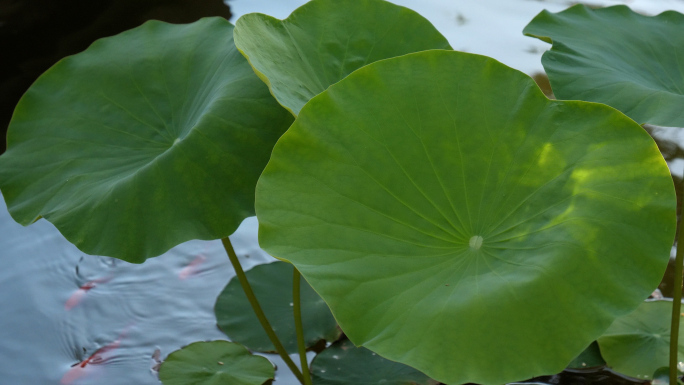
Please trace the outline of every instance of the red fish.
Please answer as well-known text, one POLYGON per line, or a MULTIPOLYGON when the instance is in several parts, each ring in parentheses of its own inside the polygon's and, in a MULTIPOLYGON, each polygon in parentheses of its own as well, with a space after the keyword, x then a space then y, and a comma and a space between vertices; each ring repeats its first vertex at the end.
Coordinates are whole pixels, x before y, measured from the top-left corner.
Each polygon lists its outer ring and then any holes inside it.
POLYGON ((69 385, 80 378, 89 375, 92 369, 92 365, 97 365, 106 362, 104 355, 118 348, 121 344, 122 339, 126 336, 130 327, 130 326, 123 331, 115 341, 98 349, 86 359, 75 365, 63 376, 60 382, 63 385, 69 385))
POLYGON ((186 266, 180 271, 178 275, 179 279, 184 280, 197 273, 199 266, 207 259, 203 254, 199 254, 186 266))
POLYGON ((90 371, 91 367, 83 368, 78 364, 70 368, 61 379, 60 384, 65 385, 70 385, 82 377, 85 377, 91 375, 90 371))
POLYGON ((65 305, 65 309, 70 310, 79 304, 85 297, 86 293, 90 290, 94 288, 101 283, 106 283, 112 279, 111 275, 107 277, 98 279, 87 282, 74 292, 66 302, 65 305))

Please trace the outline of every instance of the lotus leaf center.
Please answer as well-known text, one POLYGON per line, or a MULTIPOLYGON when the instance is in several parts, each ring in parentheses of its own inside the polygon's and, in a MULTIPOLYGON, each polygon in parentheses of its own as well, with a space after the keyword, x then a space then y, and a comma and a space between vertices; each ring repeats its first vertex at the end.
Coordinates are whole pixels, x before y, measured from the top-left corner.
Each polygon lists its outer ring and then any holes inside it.
POLYGON ((478 235, 479 236, 472 236, 469 241, 469 246, 474 250, 479 250, 481 247, 483 243, 483 237, 478 235))
POLYGON ((172 145, 174 146, 178 143, 180 142, 180 138, 176 138, 173 143, 172 145))

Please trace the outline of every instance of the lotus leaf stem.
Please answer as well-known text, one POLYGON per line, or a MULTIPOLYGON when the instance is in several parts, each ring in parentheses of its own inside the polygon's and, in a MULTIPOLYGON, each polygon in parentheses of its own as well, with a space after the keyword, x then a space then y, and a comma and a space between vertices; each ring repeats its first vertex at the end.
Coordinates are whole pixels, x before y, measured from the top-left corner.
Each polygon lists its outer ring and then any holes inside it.
POLYGON ((259 321, 279 355, 297 378, 301 384, 305 385, 303 375, 299 369, 289 356, 287 352, 277 336, 265 315, 249 283, 231 243, 228 237, 220 239, 228 255, 237 277, 249 301, 251 306, 259 321))
POLYGON ((300 359, 305 385, 312 385, 312 382, 306 356, 306 348, 303 330, 301 311, 301 298, 300 294, 301 278, 300 272, 294 267, 293 280, 293 308, 297 341, 300 359))
MULTIPOLYGON (((677 376, 678 364, 678 343, 679 329, 681 314, 682 285, 683 277, 684 247, 684 213, 680 212, 680 219, 679 223, 676 255, 673 288, 673 301, 670 340, 670 349, 669 378, 670 384, 678 384, 677 376)), ((684 201, 682 204, 682 211, 684 211, 684 201)))

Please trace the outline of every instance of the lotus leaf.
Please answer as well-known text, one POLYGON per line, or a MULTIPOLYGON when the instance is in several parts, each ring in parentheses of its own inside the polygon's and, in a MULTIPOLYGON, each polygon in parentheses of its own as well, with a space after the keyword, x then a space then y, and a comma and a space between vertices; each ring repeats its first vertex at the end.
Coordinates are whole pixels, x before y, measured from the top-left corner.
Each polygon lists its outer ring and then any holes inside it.
POLYGON ((86 253, 116 257, 131 262, 140 263, 190 239, 215 239, 229 236, 246 216, 253 215, 254 187, 276 141, 293 120, 290 114, 280 107, 232 42, 232 24, 221 18, 207 18, 188 25, 175 25, 153 21, 116 36, 99 40, 84 52, 60 61, 39 78, 19 102, 9 127, 7 152, 0 157, 0 186, 12 218, 26 226, 41 216, 53 223, 66 238, 86 253))
POLYGON ((273 366, 266 358, 252 355, 246 348, 238 344, 226 341, 213 341, 209 342, 196 342, 170 354, 162 364, 158 375, 164 385, 186 385, 190 384, 197 385, 261 385, 270 379, 274 379, 275 371, 273 366))
POLYGON ((348 339, 336 343, 326 349, 315 357, 311 365, 314 384, 319 385, 375 385, 379 384, 388 385, 434 385, 438 383, 422 373, 408 366, 385 359, 364 348, 357 348, 348 339))
POLYGON ((669 171, 654 142, 640 126, 615 109, 596 103, 548 100, 529 77, 488 57, 452 51, 432 50, 376 62, 358 70, 311 100, 302 110, 294 124, 279 141, 257 187, 256 203, 260 245, 270 254, 293 263, 327 303, 348 339, 389 359, 410 365, 440 382, 497 384, 560 372, 619 317, 635 309, 658 285, 668 261, 675 228, 675 194, 669 171))
POLYGON ((607 363, 602 358, 599 347, 596 341, 594 341, 577 357, 567 366, 571 369, 587 368, 603 366, 607 363))
POLYGON ((379 60, 430 49, 450 49, 448 42, 434 27, 431 23, 412 10, 381 0, 312 0, 296 10, 287 19, 281 20, 262 14, 249 14, 243 16, 236 22, 235 43, 281 104, 296 116, 303 105, 316 95, 360 67, 379 60))
MULTIPOLYGON (((659 368, 654 374, 651 383, 651 385, 669 385, 670 381, 669 380, 669 367, 665 367, 659 368)), ((678 381, 678 384, 682 382, 678 381)))
POLYGON ((524 29, 524 35, 536 37, 553 44, 552 49, 543 55, 542 62, 551 82, 554 93, 559 99, 577 99, 605 103, 618 109, 638 122, 673 127, 684 127, 684 111, 681 107, 684 103, 684 36, 681 32, 681 27, 684 23, 684 15, 673 11, 667 11, 653 17, 641 15, 622 5, 599 9, 592 9, 584 5, 576 5, 558 13, 542 11, 524 29))
MULTIPOLYGON (((640 379, 650 379, 659 368, 669 366, 669 350, 672 301, 645 301, 634 312, 618 318, 598 340, 601 353, 608 365, 617 372, 640 379)), ((678 347, 679 357, 678 361, 684 361, 684 336, 680 333, 678 347)), ((680 317, 680 330, 682 330, 682 321, 680 317)))
MULTIPOLYGON (((292 289, 293 285, 293 268, 291 264, 280 261, 257 266, 245 273, 269 321, 288 353, 297 353, 297 342, 294 322, 292 289)), ((217 299, 215 309, 218 326, 233 341, 241 343, 253 351, 266 352, 275 352, 275 348, 268 338, 252 309, 238 280, 234 278, 227 285, 217 299)), ((305 342, 307 349, 322 340, 331 342, 339 338, 341 333, 336 322, 326 304, 306 282, 302 279, 300 293, 305 342)))

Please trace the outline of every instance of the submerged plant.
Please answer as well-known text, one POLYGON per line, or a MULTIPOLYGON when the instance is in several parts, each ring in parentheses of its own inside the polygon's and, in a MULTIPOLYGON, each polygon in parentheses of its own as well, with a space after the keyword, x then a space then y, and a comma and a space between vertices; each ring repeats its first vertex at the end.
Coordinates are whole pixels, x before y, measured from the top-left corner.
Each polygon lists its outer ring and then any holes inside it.
MULTIPOLYGON (((26 226, 43 216, 85 253, 108 255, 139 264, 188 239, 221 239, 237 274, 216 302, 218 324, 230 338, 256 351, 277 351, 303 385, 387 380, 402 385, 401 375, 420 383, 501 383, 561 371, 617 319, 636 309, 658 284, 667 263, 675 229, 675 195, 669 171, 652 138, 639 125, 615 109, 598 103, 548 100, 529 77, 487 57, 455 52, 429 22, 410 10, 381 0, 313 0, 282 21, 260 14, 244 15, 234 27, 223 19, 204 19, 184 27, 155 22, 95 43, 87 51, 61 61, 41 77, 19 102, 8 133, 8 151, 0 157, 0 186, 13 218, 26 226), (242 220, 256 211, 262 247, 282 261, 244 273, 228 237, 242 220), (336 322, 358 351, 342 340, 320 354, 311 376, 304 351, 339 338, 336 322), (327 371, 342 356, 345 371, 338 380, 327 371), (300 370, 288 355, 296 350, 300 355, 300 370)), ((159 376, 166 385, 230 380, 245 385, 258 385, 273 378, 273 367, 238 344, 219 341, 191 345, 168 356, 159 376)))

